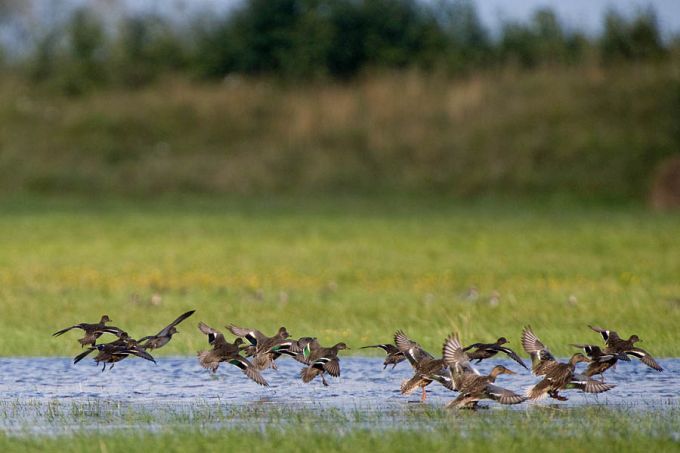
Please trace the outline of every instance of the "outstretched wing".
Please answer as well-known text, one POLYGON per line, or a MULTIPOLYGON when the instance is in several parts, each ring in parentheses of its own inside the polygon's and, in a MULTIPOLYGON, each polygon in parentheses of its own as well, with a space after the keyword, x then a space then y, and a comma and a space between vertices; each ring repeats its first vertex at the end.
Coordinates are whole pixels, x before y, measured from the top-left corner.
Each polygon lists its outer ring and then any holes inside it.
POLYGON ((241 369, 246 376, 258 384, 264 386, 269 386, 268 382, 264 379, 262 375, 254 367, 248 360, 240 356, 235 356, 229 359, 229 363, 241 369))
POLYGON ((479 376, 479 372, 471 364, 467 355, 464 351, 458 335, 457 333, 448 336, 444 343, 442 351, 444 363, 451 368, 454 380, 458 381, 463 375, 471 373, 479 376))
POLYGON ((414 341, 410 340, 406 334, 401 330, 395 331, 394 340, 397 347, 409 361, 414 368, 415 368, 417 364, 425 358, 434 359, 434 357, 422 348, 419 344, 414 341))
POLYGON ((365 346, 360 348, 360 349, 371 348, 379 348, 383 350, 388 354, 392 354, 400 352, 400 351, 395 345, 391 344, 387 343, 389 344, 381 344, 365 346))
POLYGON ((198 327, 201 332, 208 336, 208 342, 215 347, 226 344, 226 341, 223 334, 219 331, 213 328, 202 322, 199 322, 198 327))
POLYGON ((148 360, 156 364, 156 360, 149 353, 144 350, 140 348, 135 347, 133 348, 129 348, 122 351, 120 352, 122 352, 142 358, 146 360, 148 360))
POLYGON ((254 329, 239 327, 231 324, 226 328, 234 335, 238 337, 242 337, 247 339, 252 345, 257 345, 258 342, 262 342, 268 338, 258 330, 254 329))
POLYGON ((529 369, 525 364, 521 358, 511 349, 506 347, 500 346, 499 345, 498 350, 503 352, 523 367, 528 370, 529 369))
POLYGON ((658 371, 663 371, 663 369, 655 360, 651 355, 641 348, 634 347, 629 350, 625 351, 627 355, 628 354, 638 358, 647 366, 654 369, 658 371))
POLYGON ((574 375, 572 379, 567 386, 567 388, 574 388, 579 389, 587 393, 600 393, 608 391, 616 386, 613 384, 608 384, 598 380, 594 380, 582 374, 577 374, 579 375, 574 375))
POLYGON ((529 399, 525 396, 520 395, 509 390, 492 384, 488 384, 485 389, 490 398, 502 404, 518 404, 523 402, 529 399))
POLYGON ((325 371, 329 374, 334 377, 339 377, 340 375, 340 364, 338 358, 334 358, 329 360, 325 363, 323 367, 325 371))
POLYGON ((608 342, 612 341, 614 342, 620 339, 619 334, 618 336, 617 332, 601 328, 596 326, 588 325, 589 328, 594 331, 600 333, 606 343, 610 343, 608 342))
POLYGON ((74 357, 73 364, 75 365, 95 350, 98 348, 92 347, 88 348, 88 349, 74 357))
POLYGON ((160 337, 167 336, 170 329, 175 326, 177 325, 190 316, 194 313, 195 313, 195 310, 191 310, 181 315, 175 320, 167 326, 160 331, 156 336, 160 337))
POLYGON ((522 336, 521 340, 524 350, 532 357, 532 361, 555 361, 554 357, 549 350, 539 339, 533 332, 530 326, 525 326, 522 332, 522 336))
POLYGON ((78 324, 60 330, 52 334, 52 336, 59 336, 75 328, 83 329, 84 330, 83 324, 78 324))
POLYGON ((487 345, 480 343, 475 343, 463 348, 463 351, 467 351, 473 348, 479 348, 487 345))

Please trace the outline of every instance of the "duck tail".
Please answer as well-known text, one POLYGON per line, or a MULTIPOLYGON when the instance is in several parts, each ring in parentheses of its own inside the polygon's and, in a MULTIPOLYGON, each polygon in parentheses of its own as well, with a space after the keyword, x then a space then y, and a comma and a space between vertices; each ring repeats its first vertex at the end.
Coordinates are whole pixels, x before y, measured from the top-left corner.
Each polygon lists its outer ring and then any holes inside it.
POLYGON ((272 366, 273 362, 269 354, 256 354, 251 362, 254 368, 261 371, 266 369, 272 366))
POLYGON ((300 377, 301 377, 304 383, 308 383, 312 381, 312 380, 322 372, 318 369, 310 366, 302 369, 300 373, 300 377))
POLYGON ((546 378, 540 382, 532 387, 528 388, 526 392, 526 396, 531 400, 539 400, 545 398, 550 387, 550 383, 546 378))
POLYGON ((407 395, 411 393, 420 386, 421 380, 418 375, 408 380, 404 380, 401 384, 400 388, 401 390, 401 394, 407 395))
POLYGON ((215 359, 211 353, 211 351, 201 351, 197 353, 199 364, 204 368, 209 370, 214 373, 217 369, 219 365, 219 360, 215 360, 215 359))

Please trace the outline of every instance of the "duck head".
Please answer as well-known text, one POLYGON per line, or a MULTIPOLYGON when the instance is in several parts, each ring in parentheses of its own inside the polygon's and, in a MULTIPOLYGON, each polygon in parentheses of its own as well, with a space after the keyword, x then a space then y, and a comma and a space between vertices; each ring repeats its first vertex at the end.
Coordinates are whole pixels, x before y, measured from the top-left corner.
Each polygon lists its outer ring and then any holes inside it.
POLYGON ((496 365, 491 371, 489 375, 490 377, 494 378, 501 374, 508 374, 512 375, 517 373, 501 365, 496 365))
POLYGON ((591 362, 591 359, 590 359, 581 353, 575 353, 571 358, 569 363, 573 366, 580 362, 591 362))

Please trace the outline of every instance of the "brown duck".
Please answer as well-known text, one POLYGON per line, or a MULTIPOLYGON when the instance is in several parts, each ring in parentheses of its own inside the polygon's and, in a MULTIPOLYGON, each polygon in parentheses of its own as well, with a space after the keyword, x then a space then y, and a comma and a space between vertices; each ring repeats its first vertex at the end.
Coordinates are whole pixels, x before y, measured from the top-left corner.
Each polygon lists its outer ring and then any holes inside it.
POLYGON ((155 335, 144 337, 138 340, 142 348, 151 350, 160 348, 166 345, 171 339, 174 334, 178 333, 176 326, 195 312, 195 310, 191 310, 181 315, 175 320, 155 335))
POLYGON ((201 366, 215 373, 221 362, 226 362, 237 367, 249 378, 258 384, 265 386, 269 385, 252 363, 239 354, 240 348, 244 341, 239 337, 232 343, 227 342, 223 334, 219 331, 214 329, 202 322, 199 322, 198 329, 208 337, 208 341, 213 347, 211 350, 198 352, 198 359, 201 366))
POLYGON ((632 335, 626 340, 622 339, 615 331, 609 330, 594 326, 589 326, 592 330, 601 334, 607 346, 605 352, 623 353, 637 358, 643 362, 647 366, 660 372, 664 370, 648 352, 641 348, 634 346, 635 343, 643 341, 636 335, 632 335))
POLYGON ((242 337, 249 341, 254 348, 247 348, 246 353, 252 356, 252 363, 255 368, 259 370, 263 370, 270 367, 276 369, 275 361, 281 354, 281 352, 289 349, 293 343, 293 340, 289 340, 289 334, 285 327, 280 327, 276 334, 272 337, 268 337, 258 330, 249 328, 238 327, 232 324, 227 327, 230 332, 237 337, 242 337))
POLYGON ((625 353, 607 352, 603 351, 599 346, 586 344, 572 344, 572 346, 582 349, 586 355, 591 361, 583 374, 588 377, 599 375, 604 383, 604 378, 603 373, 609 369, 615 366, 618 360, 630 361, 630 359, 625 353))
POLYGON ((486 344, 482 343, 474 343, 462 349, 467 353, 470 360, 476 360, 478 364, 483 360, 493 357, 499 352, 503 352, 516 362, 526 369, 529 370, 521 358, 511 349, 502 345, 504 345, 510 342, 504 337, 500 337, 495 343, 486 344), (470 351, 473 347, 475 351, 470 351))
POLYGON ((338 343, 331 347, 322 347, 316 339, 312 339, 305 344, 301 358, 308 366, 301 370, 300 375, 304 383, 310 383, 315 377, 320 376, 324 386, 329 386, 324 376, 325 372, 334 377, 340 377, 340 364, 338 356, 338 351, 350 348, 343 342, 338 343))
POLYGON ((448 366, 444 363, 444 359, 436 359, 416 342, 411 340, 403 331, 399 330, 395 333, 394 342, 412 366, 414 370, 414 375, 411 379, 404 381, 401 385, 401 394, 409 394, 419 387, 422 389, 421 402, 426 401, 426 387, 435 380, 450 390, 454 390, 453 381, 448 366))
POLYGON ((532 359, 534 374, 545 378, 528 390, 528 398, 534 400, 547 396, 562 401, 567 401, 566 397, 559 395, 559 390, 574 389, 579 389, 587 393, 599 393, 607 391, 615 387, 615 385, 604 383, 575 372, 576 364, 580 362, 590 362, 590 360, 581 353, 574 354, 567 363, 558 362, 527 325, 522 332, 522 343, 525 351, 531 355, 532 359))
POLYGON ((448 404, 446 408, 476 408, 479 401, 486 399, 493 400, 503 404, 520 404, 528 398, 494 384, 496 379, 501 374, 516 374, 502 365, 495 366, 487 377, 479 374, 469 362, 468 356, 464 351, 457 334, 448 337, 443 346, 443 355, 444 361, 450 368, 455 387, 460 393, 457 398, 448 404))
POLYGON ((120 334, 121 329, 113 326, 106 326, 106 323, 111 322, 111 319, 107 315, 103 315, 98 323, 82 323, 71 326, 58 331, 52 334, 52 336, 59 336, 73 329, 82 329, 85 333, 84 337, 78 340, 82 347, 89 345, 93 346, 96 344, 96 340, 104 333, 120 334))
POLYGON ((139 345, 137 341, 129 337, 126 332, 120 332, 118 339, 112 342, 104 344, 98 344, 88 349, 74 358, 74 364, 76 364, 92 352, 96 350, 100 352, 94 358, 95 364, 103 363, 102 373, 106 370, 106 365, 111 364, 109 370, 113 368, 114 364, 132 355, 156 363, 155 359, 139 345))
POLYGON ((379 348, 386 352, 387 355, 385 359, 383 365, 385 370, 388 365, 392 365, 392 369, 396 368, 396 365, 407 359, 405 356, 394 344, 386 343, 388 344, 381 344, 365 346, 359 349, 372 348, 379 348))

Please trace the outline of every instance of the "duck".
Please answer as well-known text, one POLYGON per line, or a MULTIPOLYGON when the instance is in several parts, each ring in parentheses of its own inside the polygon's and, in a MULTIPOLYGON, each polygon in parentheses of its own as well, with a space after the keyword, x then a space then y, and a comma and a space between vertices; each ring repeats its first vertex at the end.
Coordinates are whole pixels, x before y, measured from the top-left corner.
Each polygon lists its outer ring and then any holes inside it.
POLYGON ((457 334, 451 334, 444 343, 442 354, 445 363, 449 366, 456 390, 460 392, 456 399, 447 404, 446 408, 476 408, 479 401, 487 399, 496 401, 502 404, 520 404, 528 398, 494 384, 496 379, 500 374, 516 374, 515 372, 501 365, 495 366, 487 376, 482 375, 470 364, 470 360, 461 344, 457 334))
POLYGON ((422 391, 421 398, 421 402, 425 402, 427 397, 426 388, 434 380, 450 390, 454 390, 453 381, 448 367, 444 362, 444 358, 435 359, 430 353, 426 351, 416 342, 410 339, 402 330, 397 330, 394 336, 394 342, 412 366, 414 370, 414 374, 412 378, 403 382, 400 389, 402 394, 408 395, 413 392, 416 388, 420 387, 422 391))
POLYGON ((112 342, 103 344, 96 344, 74 358, 74 366, 92 352, 96 350, 99 351, 94 360, 96 364, 103 363, 102 373, 106 370, 106 365, 110 364, 109 371, 113 368, 114 364, 126 358, 131 355, 139 357, 152 362, 156 365, 156 361, 150 354, 140 347, 139 343, 128 335, 127 332, 121 331, 118 339, 112 342))
POLYGON ((160 348, 166 345, 171 339, 174 334, 179 333, 175 326, 176 326, 193 314, 196 310, 191 310, 181 315, 171 323, 155 335, 142 337, 138 341, 142 348, 151 350, 160 348))
POLYGON ((59 330, 51 335, 55 337, 60 336, 73 329, 82 329, 85 333, 85 335, 77 341, 81 344, 81 348, 87 345, 94 346, 98 338, 105 333, 110 333, 118 335, 122 330, 113 326, 106 326, 106 323, 111 322, 109 316, 105 314, 100 319, 99 323, 81 323, 59 330))
POLYGON ((304 361, 308 366, 301 370, 300 375, 304 383, 310 383, 315 377, 320 376, 324 387, 329 385, 323 374, 327 373, 334 377, 340 377, 340 364, 338 355, 338 351, 350 349, 344 342, 340 342, 330 347, 322 347, 316 338, 310 341, 306 341, 300 359, 304 361))
POLYGON ((629 361, 631 360, 625 353, 617 353, 612 351, 608 352, 604 351, 597 345, 585 344, 571 344, 571 346, 582 349, 587 357, 591 359, 591 361, 583 374, 589 377, 600 375, 602 383, 604 381, 604 377, 603 373, 609 369, 615 366, 618 360, 629 361))
POLYGON ((364 346, 359 349, 374 348, 379 348, 386 352, 387 355, 383 363, 385 370, 388 365, 392 365, 392 369, 395 369, 396 365, 406 360, 405 356, 395 345, 390 343, 382 344, 364 346))
POLYGON ((198 360, 200 365, 215 374, 221 362, 226 362, 239 368, 245 375, 256 383, 263 386, 269 386, 268 383, 253 364, 245 358, 240 355, 240 347, 243 343, 243 339, 239 337, 232 343, 227 342, 222 332, 215 329, 200 321, 198 325, 199 330, 207 336, 209 344, 213 346, 212 350, 198 352, 198 360))
POLYGON ((592 330, 601 334, 607 346, 606 352, 623 353, 638 358, 642 363, 655 370, 660 372, 664 370, 649 353, 643 349, 635 346, 635 343, 643 341, 636 335, 632 335, 626 340, 621 338, 616 331, 605 329, 595 326, 589 325, 588 327, 592 330))
POLYGON ((559 391, 569 389, 579 389, 586 393, 602 393, 610 390, 616 386, 594 380, 587 376, 575 373, 576 363, 592 361, 581 353, 574 354, 567 363, 558 362, 533 332, 530 326, 525 326, 522 333, 522 344, 525 350, 532 357, 532 369, 535 375, 544 376, 542 380, 527 391, 528 399, 535 400, 548 396, 561 401, 568 401, 566 397, 559 395, 559 391))
POLYGON ((281 356, 281 352, 289 349, 293 343, 293 340, 289 340, 290 334, 284 326, 280 327, 274 336, 268 337, 258 330, 249 328, 240 327, 230 324, 227 328, 233 335, 244 338, 249 341, 252 348, 246 348, 246 354, 252 358, 252 363, 255 368, 259 370, 263 370, 269 368, 278 369, 274 361, 281 356))
POLYGON ((466 352, 470 360, 476 360, 477 364, 484 360, 495 356, 498 352, 502 352, 526 369, 529 370, 522 359, 511 349, 503 345, 510 342, 504 337, 500 337, 495 343, 475 343, 463 348, 463 351, 466 352), (475 351, 470 351, 473 347, 475 351))

